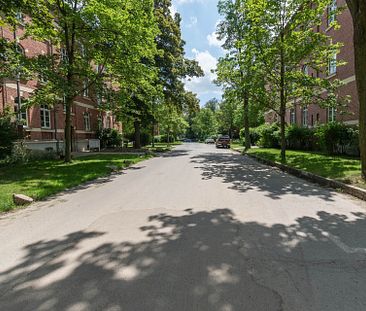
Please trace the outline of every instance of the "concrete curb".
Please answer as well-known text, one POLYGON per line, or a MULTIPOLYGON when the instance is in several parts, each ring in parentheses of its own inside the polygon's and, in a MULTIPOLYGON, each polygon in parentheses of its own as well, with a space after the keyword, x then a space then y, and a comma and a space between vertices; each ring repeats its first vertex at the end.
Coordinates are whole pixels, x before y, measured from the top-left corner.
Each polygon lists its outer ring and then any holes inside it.
POLYGON ((340 190, 344 193, 351 195, 360 199, 366 201, 366 190, 361 188, 350 185, 337 181, 323 177, 291 167, 259 157, 253 154, 245 154, 248 156, 256 160, 261 163, 271 166, 276 167, 283 171, 295 176, 323 186, 332 188, 336 190, 340 190))

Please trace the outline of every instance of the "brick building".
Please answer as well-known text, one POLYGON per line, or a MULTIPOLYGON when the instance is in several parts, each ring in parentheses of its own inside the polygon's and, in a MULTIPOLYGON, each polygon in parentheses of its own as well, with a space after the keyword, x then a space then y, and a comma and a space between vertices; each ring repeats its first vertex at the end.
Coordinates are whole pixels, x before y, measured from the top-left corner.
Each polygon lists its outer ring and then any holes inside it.
MULTIPOLYGON (((52 107, 45 102, 43 105, 33 107, 21 112, 21 116, 26 144, 31 149, 43 149, 51 148, 55 151, 57 143, 62 149, 64 139, 65 113, 63 104, 61 103, 52 107)), ((85 90, 82 95, 75 99, 72 109, 72 147, 74 151, 82 151, 88 149, 90 140, 96 138, 96 131, 98 127, 109 128, 114 128, 120 131, 122 130, 122 125, 116 121, 114 116, 110 113, 98 110, 96 102, 89 96, 89 90, 85 90)), ((19 81, 19 87, 16 81, 8 79, 3 79, 0 83, 0 113, 8 107, 16 113, 18 110, 18 91, 20 95, 21 102, 30 96, 37 88, 41 82, 33 80, 29 81, 19 81)), ((26 57, 33 57, 42 54, 51 54, 51 48, 50 44, 27 38, 19 41, 19 49, 26 57)), ((20 26, 15 33, 7 28, 0 27, 0 35, 4 38, 11 40, 23 37, 24 29, 20 26)))
MULTIPOLYGON (((352 18, 344 0, 334 0, 332 4, 324 15, 322 26, 317 30, 328 34, 332 39, 333 43, 341 42, 344 46, 340 48, 340 53, 336 55, 329 61, 326 79, 338 79, 344 83, 338 90, 341 97, 348 95, 351 96, 351 101, 348 105, 347 114, 343 114, 337 113, 337 110, 333 108, 327 109, 322 108, 314 104, 306 106, 301 106, 301 99, 294 103, 293 107, 289 107, 286 114, 286 122, 289 124, 296 124, 300 126, 311 127, 333 121, 340 121, 352 125, 358 124, 358 111, 359 104, 355 77, 354 62, 353 29, 352 18), (336 18, 341 27, 337 30, 328 25, 336 18), (340 7, 346 8, 340 14, 335 17, 333 12, 340 7), (347 65, 337 66, 336 60, 346 62, 347 65)), ((272 123, 278 120, 277 115, 271 111, 265 114, 265 119, 267 123, 272 123)), ((312 68, 302 68, 310 75, 318 75, 312 68)))

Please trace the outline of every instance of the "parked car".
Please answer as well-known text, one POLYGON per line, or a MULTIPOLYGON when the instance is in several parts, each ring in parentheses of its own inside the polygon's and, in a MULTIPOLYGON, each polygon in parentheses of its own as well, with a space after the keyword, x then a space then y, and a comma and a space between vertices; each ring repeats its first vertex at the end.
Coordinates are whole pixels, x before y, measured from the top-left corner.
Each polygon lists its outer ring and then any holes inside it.
POLYGON ((229 136, 225 135, 224 136, 220 136, 216 141, 216 148, 230 148, 230 145, 231 141, 229 136))
POLYGON ((211 138, 207 138, 205 141, 205 144, 215 144, 215 140, 211 138))
POLYGON ((188 143, 192 142, 192 140, 187 138, 182 140, 184 141, 182 142, 188 143))

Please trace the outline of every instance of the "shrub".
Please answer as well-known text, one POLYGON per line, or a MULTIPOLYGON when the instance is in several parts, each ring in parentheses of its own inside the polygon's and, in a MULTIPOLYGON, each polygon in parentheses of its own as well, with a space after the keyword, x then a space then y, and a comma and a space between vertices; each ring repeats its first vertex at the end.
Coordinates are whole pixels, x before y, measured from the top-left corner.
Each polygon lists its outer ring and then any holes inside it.
POLYGON ((104 148, 120 147, 122 143, 122 136, 116 129, 106 128, 97 131, 97 136, 99 140, 100 138, 101 143, 101 147, 104 148))
POLYGON ((296 125, 292 125, 286 128, 286 136, 287 146, 289 149, 302 150, 314 150, 315 140, 314 130, 296 125))
POLYGON ((145 146, 151 143, 152 139, 152 134, 147 131, 142 131, 140 137, 141 145, 144 146, 145 146))
POLYGON ((6 157, 5 162, 7 164, 26 164, 32 161, 45 160, 54 160, 59 158, 56 152, 55 152, 51 150, 48 151, 44 150, 33 150, 27 149, 23 141, 19 143, 14 144, 10 155, 6 157))
POLYGON ((329 154, 345 154, 347 153, 356 154, 359 152, 358 143, 358 129, 356 128, 350 127, 342 123, 336 122, 330 122, 332 123, 325 124, 318 127, 315 132, 315 136, 318 138, 320 148, 329 154))
POLYGON ((278 148, 280 145, 279 140, 280 134, 280 130, 279 125, 275 123, 270 125, 268 124, 264 124, 256 128, 256 130, 260 137, 259 142, 258 140, 258 145, 265 148, 278 148))
POLYGON ((13 144, 19 137, 15 123, 11 121, 11 116, 8 112, 4 112, 6 113, 0 115, 0 159, 3 159, 11 154, 13 144))

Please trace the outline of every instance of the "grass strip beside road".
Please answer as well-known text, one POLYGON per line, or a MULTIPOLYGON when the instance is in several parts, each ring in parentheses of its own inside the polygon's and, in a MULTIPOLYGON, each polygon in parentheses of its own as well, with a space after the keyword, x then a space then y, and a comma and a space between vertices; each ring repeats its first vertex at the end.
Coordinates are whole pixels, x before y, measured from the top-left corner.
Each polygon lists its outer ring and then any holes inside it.
POLYGON ((39 200, 64 190, 98 178, 109 175, 112 171, 110 167, 114 166, 120 169, 139 162, 149 157, 130 154, 123 155, 119 154, 101 154, 88 156, 76 159, 72 163, 68 164, 61 161, 49 160, 37 161, 22 165, 13 165, 5 167, 0 167, 0 212, 8 211, 16 207, 12 201, 12 194, 17 193, 24 194, 33 198, 39 200))
MULTIPOLYGON (((361 187, 366 189, 366 185, 362 180, 360 176, 361 174, 361 164, 359 159, 341 156, 331 156, 318 153, 314 153, 308 152, 287 150, 286 153, 287 160, 286 165, 324 177, 361 187)), ((281 163, 280 150, 276 149, 256 148, 248 151, 248 152, 264 159, 279 163, 281 163)))

